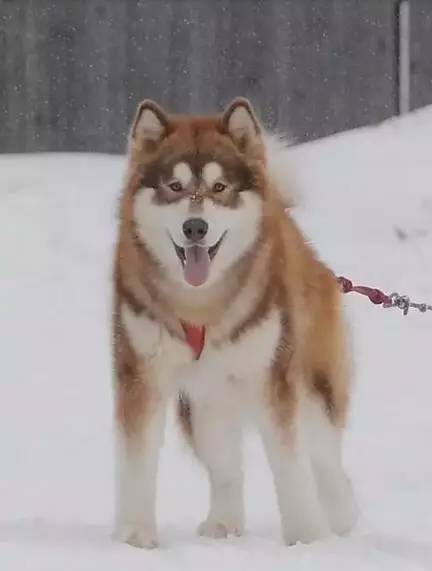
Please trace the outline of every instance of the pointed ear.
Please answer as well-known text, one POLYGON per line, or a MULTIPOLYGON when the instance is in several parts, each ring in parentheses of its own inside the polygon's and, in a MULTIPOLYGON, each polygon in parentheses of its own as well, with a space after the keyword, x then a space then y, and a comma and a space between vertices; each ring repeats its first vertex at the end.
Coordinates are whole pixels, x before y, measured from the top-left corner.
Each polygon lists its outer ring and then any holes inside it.
POLYGON ((222 117, 222 122, 224 130, 230 135, 238 147, 242 152, 246 152, 252 146, 261 141, 261 127, 251 105, 247 99, 243 98, 236 98, 226 109, 222 117))
POLYGON ((164 110, 157 104, 150 100, 143 100, 138 106, 136 114, 132 124, 130 136, 132 142, 145 143, 149 142, 151 147, 158 143, 167 133, 169 129, 169 122, 168 117, 164 110))

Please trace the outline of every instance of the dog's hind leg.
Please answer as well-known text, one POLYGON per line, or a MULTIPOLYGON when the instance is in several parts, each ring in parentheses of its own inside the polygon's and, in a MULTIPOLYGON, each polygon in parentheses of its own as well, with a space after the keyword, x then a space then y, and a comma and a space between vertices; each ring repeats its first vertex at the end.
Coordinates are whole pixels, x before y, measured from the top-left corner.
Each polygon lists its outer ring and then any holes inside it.
POLYGON ((323 538, 330 534, 329 523, 320 500, 318 491, 309 453, 297 420, 293 420, 291 426, 284 428, 269 414, 261 424, 261 431, 268 459, 272 470, 280 513, 284 540, 289 546, 298 542, 309 543, 323 538))
POLYGON ((305 429, 307 433, 308 445, 312 458, 312 463, 322 503, 329 519, 333 532, 337 534, 344 534, 351 530, 358 518, 358 511, 351 484, 343 469, 342 463, 341 442, 342 430, 333 423, 323 404, 319 398, 308 399, 305 414, 305 429))
POLYGON ((336 310, 332 310, 320 323, 315 324, 310 362, 311 368, 309 375, 309 395, 305 404, 306 427, 309 433, 308 441, 321 498, 323 504, 327 513, 334 533, 343 534, 352 529, 358 517, 358 511, 350 482, 344 471, 342 463, 342 448, 341 441, 348 414, 352 377, 350 356, 347 345, 347 332, 341 316, 336 310))
POLYGON ((224 407, 209 403, 191 404, 183 394, 180 401, 179 412, 181 423, 192 446, 197 456, 207 469, 210 486, 210 505, 207 517, 198 528, 198 534, 217 538, 226 537, 230 535, 241 535, 244 525, 242 450, 242 438, 240 422, 234 413, 228 412, 224 407))
POLYGON ((342 434, 347 421, 352 381, 352 368, 349 348, 348 335, 341 310, 339 293, 335 288, 333 278, 328 277, 332 286, 326 292, 327 298, 323 298, 310 328, 307 352, 309 365, 307 374, 308 388, 304 406, 305 429, 308 433, 308 441, 321 499, 330 521, 333 533, 344 534, 352 528, 357 518, 357 509, 350 483, 343 469, 341 447, 342 434))
POLYGON ((285 542, 290 545, 300 542, 310 543, 330 535, 330 525, 320 499, 307 440, 303 424, 303 402, 302 379, 294 367, 294 359, 292 359, 290 371, 283 368, 275 368, 267 386, 268 392, 264 393, 260 413, 258 417, 259 426, 268 460, 272 471, 281 518, 282 529, 285 542))

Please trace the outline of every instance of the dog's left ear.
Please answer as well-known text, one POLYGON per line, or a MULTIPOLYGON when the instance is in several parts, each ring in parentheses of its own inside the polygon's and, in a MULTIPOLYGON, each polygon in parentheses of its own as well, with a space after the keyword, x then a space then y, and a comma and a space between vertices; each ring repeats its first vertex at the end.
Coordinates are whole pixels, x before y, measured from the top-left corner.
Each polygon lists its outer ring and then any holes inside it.
POLYGON ((243 98, 236 98, 226 109, 222 117, 222 124, 223 128, 231 137, 241 151, 245 152, 256 144, 261 141, 261 127, 251 105, 247 99, 243 98))
POLYGON ((168 116, 166 113, 158 104, 151 100, 144 100, 138 106, 132 125, 130 133, 130 139, 132 143, 140 144, 147 150, 154 150, 162 140, 168 133, 170 126, 168 116))

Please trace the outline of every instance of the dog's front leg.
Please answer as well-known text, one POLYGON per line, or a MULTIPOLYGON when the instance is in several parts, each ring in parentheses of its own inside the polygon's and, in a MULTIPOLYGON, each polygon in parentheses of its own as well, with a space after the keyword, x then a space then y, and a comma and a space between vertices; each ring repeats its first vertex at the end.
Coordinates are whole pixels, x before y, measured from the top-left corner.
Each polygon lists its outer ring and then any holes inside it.
POLYGON ((122 378, 117 389, 117 442, 116 495, 116 535, 118 539, 137 547, 153 548, 158 545, 155 510, 156 506, 156 480, 159 451, 162 444, 165 421, 165 400, 156 391, 148 380, 131 375, 129 379, 122 378))

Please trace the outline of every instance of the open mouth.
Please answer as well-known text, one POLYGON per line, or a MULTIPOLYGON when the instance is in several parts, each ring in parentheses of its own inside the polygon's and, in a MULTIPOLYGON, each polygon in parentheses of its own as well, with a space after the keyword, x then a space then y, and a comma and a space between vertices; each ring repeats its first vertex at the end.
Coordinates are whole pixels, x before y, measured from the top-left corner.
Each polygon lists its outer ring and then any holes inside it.
POLYGON ((209 274, 211 261, 213 260, 217 253, 221 244, 225 237, 227 232, 225 231, 220 238, 214 245, 207 247, 199 243, 188 245, 183 247, 178 245, 170 236, 177 255, 183 267, 185 281, 191 285, 196 287, 205 283, 209 274))
POLYGON ((179 246, 171 237, 171 240, 174 246, 176 253, 180 260, 183 266, 186 261, 186 254, 185 250, 191 248, 196 248, 207 249, 208 255, 211 261, 215 256, 227 232, 225 231, 222 235, 220 239, 212 246, 208 248, 199 244, 192 244, 191 246, 183 247, 179 246))
POLYGON ((219 240, 212 246, 208 249, 208 254, 211 260, 214 258, 221 244, 224 239, 227 232, 226 230, 221 236, 219 240))

